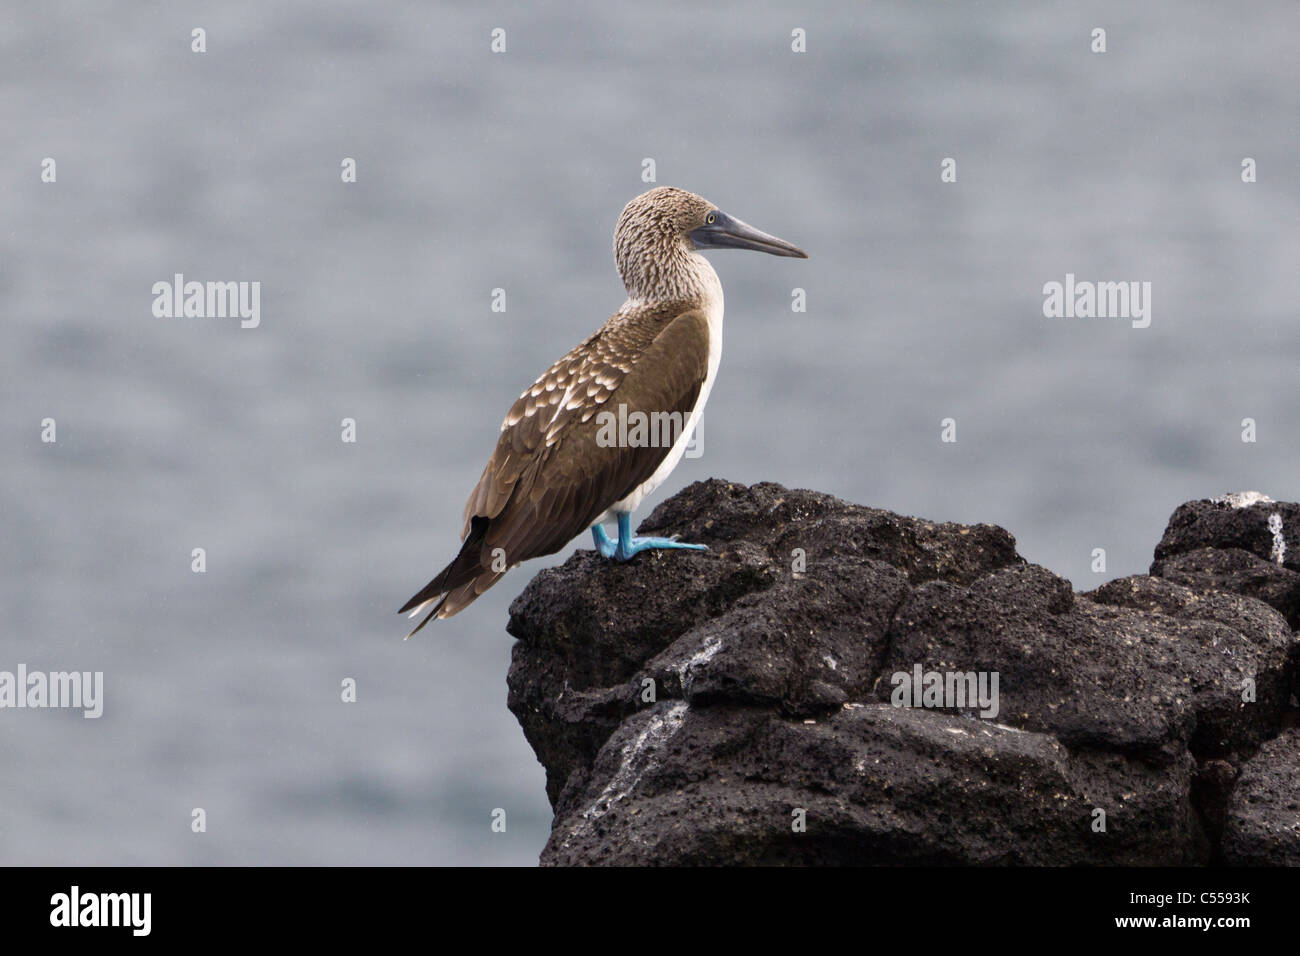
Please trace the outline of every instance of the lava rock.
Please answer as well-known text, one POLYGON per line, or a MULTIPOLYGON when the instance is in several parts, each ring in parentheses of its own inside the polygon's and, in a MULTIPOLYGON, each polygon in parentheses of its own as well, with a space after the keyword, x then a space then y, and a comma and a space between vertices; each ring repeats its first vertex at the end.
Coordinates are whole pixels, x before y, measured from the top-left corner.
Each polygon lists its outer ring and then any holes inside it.
POLYGON ((1187 502, 1181 505, 1172 514, 1154 555, 1156 561, 1203 548, 1213 548, 1218 550, 1239 549, 1300 573, 1300 504, 1274 501, 1257 493, 1249 492, 1187 502))
POLYGON ((1300 628, 1300 573, 1241 549, 1198 548, 1157 560, 1151 566, 1150 575, 1178 583, 1200 591, 1216 589, 1255 598, 1268 604, 1280 612, 1293 629, 1300 628))
POLYGON ((590 785, 574 795, 573 811, 560 818, 542 855, 543 863, 559 865, 983 864, 987 865, 1180 864, 1205 860, 1207 847, 1187 797, 1193 764, 1188 756, 1162 768, 1115 756, 1089 754, 1077 760, 1053 737, 954 716, 896 708, 883 703, 851 704, 820 720, 788 721, 766 709, 692 706, 683 701, 665 701, 629 720, 600 752, 590 785), (1105 831, 1093 829, 1098 808, 1107 811, 1105 831))
POLYGON ((1206 500, 1179 507, 1157 551, 1158 575, 1121 578, 1086 594, 1017 554, 1013 537, 1000 527, 932 523, 768 483, 746 486, 714 479, 692 485, 657 508, 638 530, 709 545, 708 552, 650 551, 620 565, 584 551, 536 577, 511 607, 509 630, 517 639, 508 680, 510 705, 544 767, 555 817, 543 864, 1177 864, 1231 861, 1225 846, 1265 845, 1241 820, 1235 769, 1262 759, 1269 773, 1280 773, 1271 746, 1295 711, 1296 637, 1284 615, 1293 615, 1290 528, 1300 528, 1300 506, 1261 501, 1239 508, 1206 500), (932 701, 898 696, 910 681, 962 674, 994 698, 932 701))
POLYGON ((1300 728, 1291 728, 1280 736, 1264 744, 1256 755, 1243 766, 1229 805, 1223 840, 1224 862, 1240 865, 1300 866, 1300 728))

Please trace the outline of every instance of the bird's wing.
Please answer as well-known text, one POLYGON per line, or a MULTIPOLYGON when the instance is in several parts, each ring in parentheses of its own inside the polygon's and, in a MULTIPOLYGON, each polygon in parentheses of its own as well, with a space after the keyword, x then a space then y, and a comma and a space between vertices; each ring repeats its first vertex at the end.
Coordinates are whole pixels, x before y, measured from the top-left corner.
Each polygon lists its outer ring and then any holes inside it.
POLYGON ((496 449, 466 506, 465 535, 475 517, 490 518, 483 554, 502 548, 508 565, 559 550, 611 506, 653 475, 672 447, 604 446, 598 439, 604 410, 618 416, 619 405, 641 413, 673 412, 683 425, 689 418, 707 374, 709 347, 707 316, 698 310, 665 309, 663 316, 640 317, 636 325, 617 326, 619 335, 609 335, 614 320, 555 364, 522 395, 507 414, 496 449))

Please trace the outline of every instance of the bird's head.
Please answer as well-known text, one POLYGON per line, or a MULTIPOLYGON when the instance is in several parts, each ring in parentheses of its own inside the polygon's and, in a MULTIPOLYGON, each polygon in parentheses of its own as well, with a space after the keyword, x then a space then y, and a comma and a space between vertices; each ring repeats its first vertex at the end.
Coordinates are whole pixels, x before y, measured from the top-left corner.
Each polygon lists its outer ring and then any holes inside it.
POLYGON ((625 206, 616 226, 614 244, 616 263, 630 295, 647 295, 667 277, 663 273, 689 254, 702 250, 730 248, 754 250, 780 256, 808 258, 801 249, 725 213, 703 197, 674 187, 657 187, 636 197, 625 206))

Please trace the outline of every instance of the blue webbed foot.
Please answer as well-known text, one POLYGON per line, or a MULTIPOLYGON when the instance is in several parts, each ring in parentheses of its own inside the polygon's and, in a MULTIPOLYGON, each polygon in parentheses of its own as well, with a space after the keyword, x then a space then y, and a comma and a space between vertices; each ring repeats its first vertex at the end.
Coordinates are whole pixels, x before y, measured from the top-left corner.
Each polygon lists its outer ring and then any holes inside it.
POLYGON ((596 549, 604 558, 612 558, 616 555, 617 544, 608 537, 602 525, 598 523, 592 526, 591 530, 596 549))
POLYGON ((617 542, 612 541, 606 534, 602 525, 598 524, 592 526, 593 539, 597 549, 604 557, 624 561, 643 551, 658 549, 676 549, 706 551, 708 546, 681 542, 675 537, 637 537, 632 534, 630 526, 630 514, 618 514, 619 537, 617 542))
POLYGON ((620 539, 615 556, 618 560, 625 561, 643 551, 657 549, 680 549, 704 551, 709 549, 704 545, 680 542, 676 538, 652 537, 631 537, 627 539, 620 539))

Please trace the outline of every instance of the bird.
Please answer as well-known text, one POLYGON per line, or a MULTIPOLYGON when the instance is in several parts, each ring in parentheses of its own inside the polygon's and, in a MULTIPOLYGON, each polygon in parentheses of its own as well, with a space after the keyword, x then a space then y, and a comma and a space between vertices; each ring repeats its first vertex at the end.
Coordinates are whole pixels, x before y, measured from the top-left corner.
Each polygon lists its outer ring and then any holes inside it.
POLYGON ((464 508, 461 548, 455 558, 399 610, 413 618, 433 605, 407 639, 436 617, 443 620, 459 613, 519 563, 558 551, 588 528, 598 552, 621 562, 649 549, 707 550, 706 546, 662 537, 636 537, 631 530, 630 515, 680 462, 713 387, 721 357, 724 302, 721 283, 703 250, 747 249, 784 257, 809 258, 803 250, 729 215, 701 196, 673 186, 651 188, 627 203, 617 221, 613 243, 615 263, 628 297, 601 327, 548 368, 508 409, 494 450, 464 508), (615 520, 619 538, 611 541, 603 524, 615 520))

